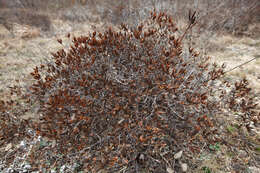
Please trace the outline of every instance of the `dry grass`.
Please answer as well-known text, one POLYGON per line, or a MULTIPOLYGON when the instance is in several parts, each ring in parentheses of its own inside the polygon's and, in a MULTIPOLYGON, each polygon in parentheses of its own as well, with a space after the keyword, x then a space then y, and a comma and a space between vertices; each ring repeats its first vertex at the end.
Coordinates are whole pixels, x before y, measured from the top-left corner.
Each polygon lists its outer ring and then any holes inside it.
MULTIPOLYGON (((223 62, 227 65, 227 70, 232 69, 232 68, 259 56, 259 50, 260 46, 259 44, 260 42, 259 37, 254 38, 248 37, 235 37, 231 35, 224 35, 216 38, 217 39, 212 39, 212 43, 215 45, 221 45, 222 48, 221 51, 217 51, 209 52, 209 54, 213 57, 215 61, 223 63, 223 62)), ((260 66, 259 68, 260 59, 255 59, 255 60, 229 73, 229 75, 235 78, 242 78, 246 77, 250 80, 251 84, 252 87, 257 90, 258 94, 260 90, 259 76, 260 78, 260 66)))

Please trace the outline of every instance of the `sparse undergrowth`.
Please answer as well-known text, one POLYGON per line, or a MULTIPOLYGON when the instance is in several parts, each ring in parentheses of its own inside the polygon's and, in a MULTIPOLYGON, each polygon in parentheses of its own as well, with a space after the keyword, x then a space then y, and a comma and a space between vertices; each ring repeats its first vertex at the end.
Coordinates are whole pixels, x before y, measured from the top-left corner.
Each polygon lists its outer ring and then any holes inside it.
MULTIPOLYGON (((49 151, 33 153, 28 153, 27 162, 34 166, 30 168, 50 169, 65 161, 71 162, 70 157, 74 158, 78 165, 77 170, 87 170, 93 172, 97 172, 102 169, 112 172, 123 170, 131 172, 142 170, 150 172, 165 172, 168 166, 175 170, 181 169, 175 164, 174 154, 180 150, 189 153, 199 153, 201 142, 206 142, 213 145, 217 142, 224 142, 222 138, 218 136, 218 131, 215 125, 215 115, 222 113, 223 108, 242 113, 243 126, 247 126, 247 121, 252 120, 257 123, 259 117, 254 110, 256 105, 248 83, 245 79, 233 85, 222 79, 224 68, 208 62, 210 58, 201 55, 192 48, 183 45, 183 40, 187 32, 195 23, 195 13, 189 16, 189 24, 186 31, 183 35, 176 34, 178 29, 169 14, 152 12, 149 19, 141 23, 135 28, 130 28, 123 24, 118 32, 110 28, 103 33, 94 32, 87 36, 72 38, 73 43, 69 50, 62 49, 52 54, 53 60, 34 69, 32 75, 35 79, 35 83, 31 87, 31 92, 19 93, 22 98, 27 100, 29 105, 35 102, 39 103, 39 121, 29 121, 19 120, 19 115, 9 110, 15 103, 11 101, 7 102, 1 101, 1 138, 6 142, 13 139, 15 134, 28 137, 27 127, 33 131, 34 137, 41 136, 54 140, 54 144, 42 144, 49 147, 49 151), (35 160, 39 157, 48 160, 48 164, 35 160), (11 129, 22 129, 15 132, 11 129), (51 150, 58 155, 53 156, 51 150)), ((6 166, 11 163, 6 159, 6 166)), ((63 40, 58 40, 61 44, 63 40)))

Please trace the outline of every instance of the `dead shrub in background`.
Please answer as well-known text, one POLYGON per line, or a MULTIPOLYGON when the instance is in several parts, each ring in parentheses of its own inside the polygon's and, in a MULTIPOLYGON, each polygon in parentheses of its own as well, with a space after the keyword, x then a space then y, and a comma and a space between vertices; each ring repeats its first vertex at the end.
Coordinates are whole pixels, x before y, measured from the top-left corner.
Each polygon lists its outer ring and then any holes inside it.
POLYGON ((16 9, 2 9, 0 12, 0 24, 4 25, 4 27, 12 33, 14 24, 25 25, 27 25, 38 28, 43 32, 47 32, 50 31, 51 27, 51 22, 49 18, 49 16, 42 14, 36 13, 32 11, 24 9, 18 8, 20 9, 14 8, 16 9))
MULTIPOLYGON (((110 22, 116 25, 119 24, 119 26, 122 22, 127 23, 130 25, 137 25, 139 21, 144 19, 149 16, 149 11, 155 9, 159 11, 162 10, 172 14, 176 21, 186 20, 187 16, 186 15, 189 10, 195 10, 199 12, 200 19, 199 17, 197 28, 198 26, 200 32, 211 31, 227 31, 233 33, 239 33, 245 31, 250 23, 256 22, 259 17, 258 9, 260 5, 259 1, 255 0, 249 1, 241 0, 229 1, 223 0, 209 1, 205 0, 191 1, 190 0, 180 1, 181 0, 173 1, 169 0, 159 1, 129 0, 117 2, 113 2, 105 0, 100 0, 96 1, 88 1, 81 7, 91 11, 92 13, 99 14, 101 17, 102 22, 110 22)), ((80 15, 84 15, 82 11, 73 11, 74 15, 77 16, 81 13, 80 15)), ((65 16, 68 11, 69 13, 69 8, 61 13, 65 16)), ((86 18, 91 18, 91 13, 84 13, 89 16, 86 18)))
POLYGON ((91 14, 95 13, 100 15, 102 20, 116 24, 121 24, 122 22, 130 24, 138 24, 138 21, 145 19, 149 15, 149 11, 155 9, 159 11, 162 10, 172 14, 177 21, 184 20, 186 19, 186 15, 190 9, 198 11, 201 18, 198 22, 198 26, 200 27, 200 31, 207 31, 211 30, 216 31, 220 30, 225 30, 229 32, 241 32, 247 29, 249 23, 256 22, 259 18, 259 12, 260 5, 258 0, 229 0, 231 1, 221 0, 212 1, 202 0, 193 1, 187 0, 181 0, 173 1, 169 0, 159 1, 132 0, 120 1, 96 0, 98 1, 89 0, 66 0, 61 2, 58 0, 52 0, 40 1, 42 0, 6 1, 1 0, 0 3, 4 8, 21 8, 30 9, 35 11, 38 10, 46 11, 49 13, 55 12, 57 16, 57 10, 61 10, 60 13, 66 16, 70 9, 73 9, 73 6, 78 5, 85 9, 84 11, 80 10, 78 11, 74 10, 73 13, 76 17, 70 17, 72 20, 76 19, 79 14, 81 16, 86 15, 85 19, 87 20, 91 18, 91 14), (91 10, 91 13, 87 12, 91 10))
MULTIPOLYGON (((230 0, 232 1, 222 0, 210 1, 204 0, 192 1, 188 0, 182 1, 178 0, 174 1, 169 0, 157 1, 133 0, 117 1, 99 0, 95 1, 91 0, 66 0, 61 2, 58 0, 49 1, 51 0, 41 1, 42 0, 6 1, 1 0, 0 3, 4 8, 10 8, 14 11, 17 8, 30 10, 37 14, 41 11, 41 12, 45 13, 53 18, 60 18, 67 21, 71 21, 72 23, 85 22, 101 22, 109 24, 120 25, 122 22, 127 23, 132 26, 136 26, 140 20, 142 20, 149 16, 149 11, 155 9, 159 11, 162 10, 173 15, 175 21, 186 23, 187 14, 189 10, 195 10, 199 12, 199 17, 197 26, 193 28, 193 36, 198 37, 204 34, 208 37, 216 34, 226 32, 240 35, 246 32, 249 24, 259 21, 259 12, 260 4, 258 0, 230 0)), ((181 31, 183 26, 178 26, 181 31)))

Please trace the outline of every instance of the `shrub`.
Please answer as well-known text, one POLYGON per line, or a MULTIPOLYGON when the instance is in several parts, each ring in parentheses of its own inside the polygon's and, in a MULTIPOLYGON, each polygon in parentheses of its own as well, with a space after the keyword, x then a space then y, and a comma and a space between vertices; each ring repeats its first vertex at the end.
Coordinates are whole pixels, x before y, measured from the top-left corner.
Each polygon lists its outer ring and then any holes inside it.
POLYGON ((1 98, 0 101, 0 139, 5 139, 5 143, 10 141, 18 134, 23 134, 25 131, 24 126, 28 126, 28 122, 27 122, 21 118, 29 109, 28 110, 28 105, 23 101, 27 101, 27 97, 30 95, 23 94, 26 92, 18 84, 8 88, 10 92, 6 92, 6 96, 8 99, 1 98))
MULTIPOLYGON (((176 34, 178 29, 174 23, 172 17, 164 13, 152 12, 150 17, 136 27, 130 28, 123 23, 119 31, 109 28, 103 34, 95 31, 87 36, 73 37, 73 43, 68 50, 62 49, 51 55, 54 60, 35 68, 31 74, 36 81, 31 87, 31 100, 40 103, 40 121, 32 125, 38 135, 45 136, 56 140, 59 152, 70 155, 75 152, 82 155, 85 169, 96 172, 104 167, 112 172, 125 166, 130 171, 136 169, 136 165, 141 165, 152 171, 173 163, 174 153, 187 147, 193 151, 197 148, 189 146, 197 133, 201 133, 206 138, 210 139, 214 123, 212 119, 224 104, 232 106, 233 101, 237 100, 235 92, 244 87, 237 86, 234 90, 233 100, 224 93, 227 82, 222 80, 224 66, 220 67, 209 63, 210 57, 202 56, 192 48, 183 45, 182 41, 186 33, 195 23, 195 13, 189 16, 189 24, 186 31, 183 35, 176 34)), ((241 107, 238 101, 236 108, 241 107)), ((246 93, 250 91, 241 89, 246 93)), ((62 40, 57 41, 62 44, 62 40)))
POLYGON ((34 11, 20 8, 15 8, 17 9, 1 9, 0 14, 0 24, 3 24, 4 27, 12 33, 14 28, 13 27, 14 24, 17 23, 21 25, 27 25, 41 29, 41 31, 46 32, 50 31, 51 29, 51 22, 48 16, 47 15, 38 13, 34 11))

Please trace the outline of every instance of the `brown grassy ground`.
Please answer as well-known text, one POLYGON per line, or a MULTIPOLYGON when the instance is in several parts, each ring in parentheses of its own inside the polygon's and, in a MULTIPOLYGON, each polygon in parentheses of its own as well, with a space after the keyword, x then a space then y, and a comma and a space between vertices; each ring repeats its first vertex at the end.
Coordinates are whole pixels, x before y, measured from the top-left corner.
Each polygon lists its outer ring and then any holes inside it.
MULTIPOLYGON (((61 47, 56 41, 57 37, 65 40, 65 48, 69 44, 66 40, 65 36, 69 31, 73 35, 78 35, 85 34, 95 29, 102 30, 103 27, 112 23, 110 22, 103 22, 96 12, 96 20, 90 20, 80 23, 55 17, 49 19, 52 25, 51 30, 47 33, 42 32, 40 28, 20 23, 14 24, 12 34, 11 34, 4 25, 0 25, 0 98, 8 99, 8 87, 14 84, 16 79, 19 79, 22 86, 27 86, 32 80, 29 74, 35 66, 44 62, 45 58, 50 56, 50 52, 54 52, 61 47)), ((222 132, 220 135, 227 142, 224 144, 216 144, 215 149, 210 151, 203 146, 201 152, 197 155, 193 155, 191 160, 184 160, 190 165, 196 165, 198 166, 188 168, 188 172, 206 173, 215 172, 228 172, 232 173, 241 172, 241 170, 245 170, 249 172, 260 172, 260 127, 253 126, 250 132, 244 128, 240 129, 235 127, 241 122, 239 117, 239 113, 233 112, 227 112, 223 115, 216 115, 216 119, 222 132)), ((249 63, 226 74, 226 78, 233 81, 244 76, 248 78, 251 86, 255 89, 257 98, 260 98, 260 23, 255 22, 249 25, 243 36, 238 36, 228 33, 208 36, 207 34, 201 34, 199 38, 200 42, 195 44, 197 48, 213 57, 213 60, 220 64, 225 63, 228 70, 253 58, 259 58, 249 63)), ((4 152, 8 153, 7 149, 17 151, 12 143, 6 143, 1 146, 0 152, 4 152)), ((27 112, 26 115, 22 115, 23 118, 34 117, 36 112, 31 107, 31 111, 27 112)), ((185 25, 185 21, 180 20, 178 25, 185 25)), ((33 147, 34 152, 37 152, 37 147, 33 147)))

